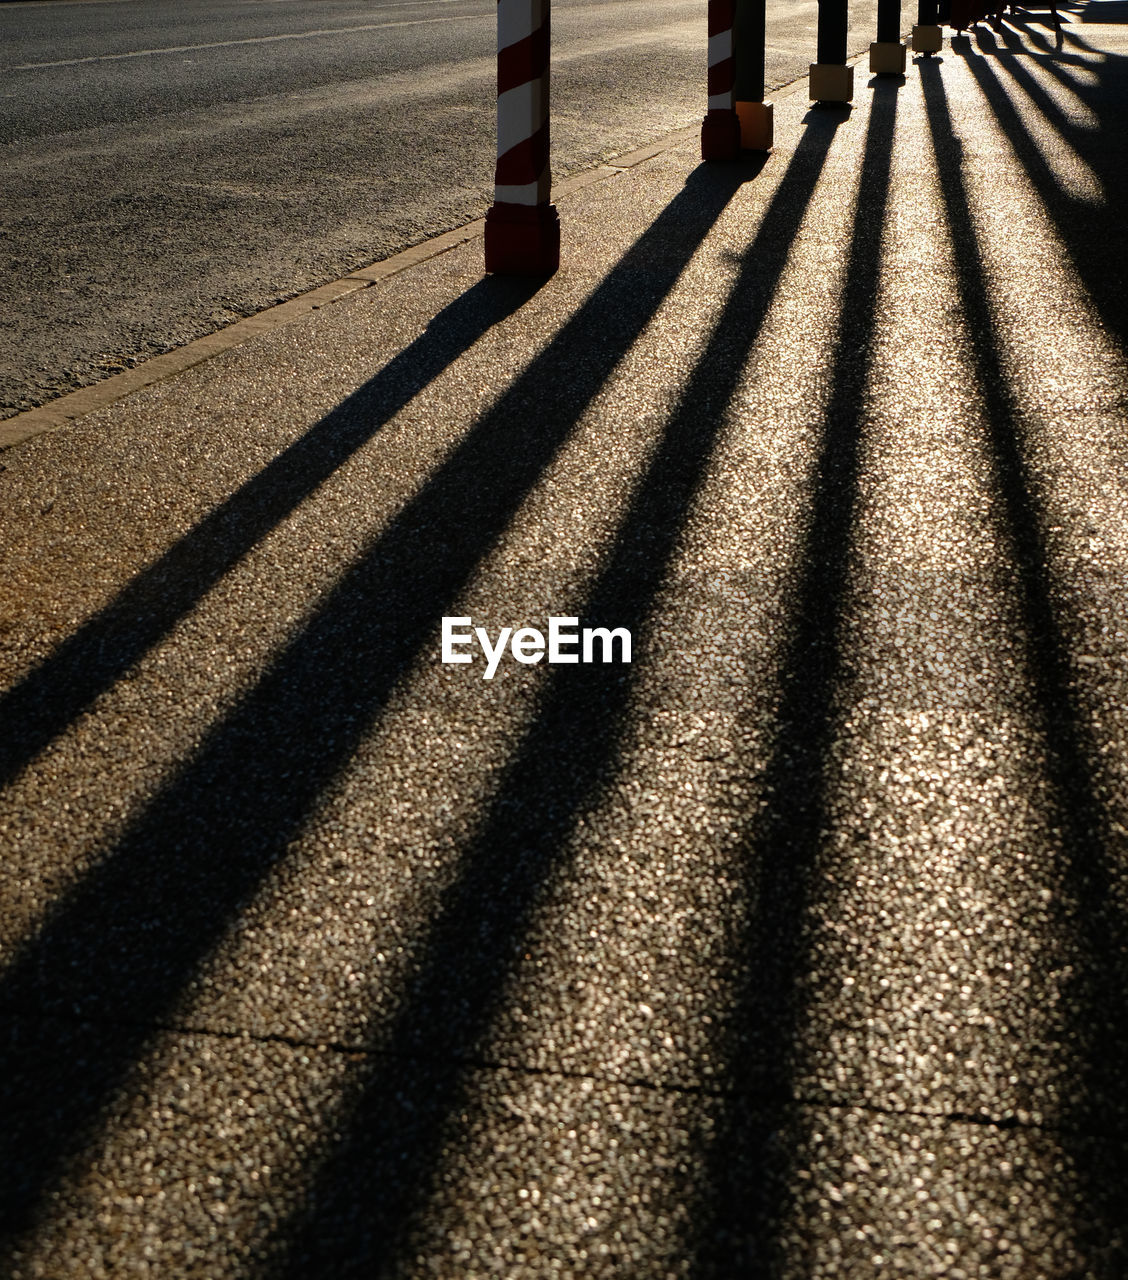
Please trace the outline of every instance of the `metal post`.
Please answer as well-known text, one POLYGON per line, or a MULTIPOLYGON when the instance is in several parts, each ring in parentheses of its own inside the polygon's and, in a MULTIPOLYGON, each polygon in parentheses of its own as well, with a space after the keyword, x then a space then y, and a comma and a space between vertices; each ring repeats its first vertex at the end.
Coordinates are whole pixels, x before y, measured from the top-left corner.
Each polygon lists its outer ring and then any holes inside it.
POLYGON ((912 31, 911 47, 914 52, 922 53, 927 56, 940 51, 942 47, 942 31, 938 23, 938 9, 937 0, 918 0, 917 22, 912 31))
POLYGON ((708 104, 701 135, 701 153, 704 161, 732 160, 740 150, 740 128, 734 105, 735 62, 734 57, 734 0, 708 0, 708 78, 707 82, 708 104))
POLYGON ((735 107, 740 123, 742 145, 746 149, 756 151, 770 151, 773 144, 773 105, 765 100, 766 0, 736 0, 735 35, 736 68, 735 83, 735 107))
POLYGON ((847 0, 818 0, 817 62, 810 67, 810 97, 817 102, 843 103, 852 100, 853 84, 853 68, 846 65, 848 13, 847 0))
POLYGON ((877 41, 883 43, 898 42, 900 38, 901 7, 900 0, 878 0, 877 17, 877 41))
POLYGON ((549 0, 498 0, 497 149, 494 202, 485 217, 485 271, 503 274, 548 275, 559 267, 560 230, 556 207, 550 203, 551 181, 549 163, 549 0))
POLYGON ((870 45, 869 66, 871 74, 904 75, 906 63, 905 48, 900 39, 901 9, 901 0, 878 0, 876 41, 870 45))
POLYGON ((847 34, 848 12, 845 0, 818 0, 817 59, 818 64, 835 65, 845 65, 847 48, 847 34))

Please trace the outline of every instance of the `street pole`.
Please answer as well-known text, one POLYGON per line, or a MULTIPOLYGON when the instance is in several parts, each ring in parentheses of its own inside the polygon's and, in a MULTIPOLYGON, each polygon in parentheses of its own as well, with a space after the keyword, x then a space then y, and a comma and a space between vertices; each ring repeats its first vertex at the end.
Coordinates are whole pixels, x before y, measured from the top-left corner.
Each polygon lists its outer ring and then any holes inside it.
POLYGON ((845 103, 851 101, 853 90, 853 68, 846 66, 848 14, 847 0, 818 0, 817 62, 810 67, 809 90, 811 99, 821 103, 845 103))
POLYGON ((734 28, 735 0, 708 0, 707 15, 708 32, 707 113, 702 123, 701 142, 702 159, 706 161, 734 160, 740 149, 740 126, 734 103, 735 64, 734 55, 734 28))
POLYGON ((549 163, 549 61, 550 49, 549 0, 498 0, 497 149, 494 202, 485 219, 485 268, 488 273, 548 276, 559 267, 560 232, 557 211, 550 202, 551 182, 549 163))
POLYGON ((740 123, 741 143, 744 149, 752 151, 771 151, 774 139, 773 105, 765 99, 766 0, 736 0, 735 31, 736 64, 735 81, 735 108, 740 123))
POLYGON ((869 66, 871 74, 903 75, 906 67, 906 57, 905 48, 900 38, 901 10, 901 0, 878 0, 876 41, 870 45, 869 66))
POLYGON ((938 22, 938 7, 937 0, 918 0, 917 24, 913 27, 911 41, 912 50, 928 56, 941 50, 942 46, 942 30, 938 22))

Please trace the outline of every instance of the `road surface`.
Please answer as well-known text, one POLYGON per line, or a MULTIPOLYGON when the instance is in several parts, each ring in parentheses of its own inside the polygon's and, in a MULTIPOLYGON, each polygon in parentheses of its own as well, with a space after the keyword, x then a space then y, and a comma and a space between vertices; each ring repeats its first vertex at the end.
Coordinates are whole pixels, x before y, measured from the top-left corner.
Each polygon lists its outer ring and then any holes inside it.
MULTIPOLYGON (((326 0, 315 5, 294 0, 65 0, 0 5, 0 149, 5 177, 0 202, 0 309, 17 319, 0 338, 0 418, 34 407, 483 214, 490 200, 494 143, 494 0, 326 0)), ((584 169, 699 119, 704 105, 704 0, 556 0, 553 6, 553 168, 558 177, 584 169)), ((803 75, 815 49, 816 0, 778 0, 769 7, 768 79, 773 88, 803 75)), ((874 5, 854 5, 850 52, 863 51, 874 30, 874 5)))

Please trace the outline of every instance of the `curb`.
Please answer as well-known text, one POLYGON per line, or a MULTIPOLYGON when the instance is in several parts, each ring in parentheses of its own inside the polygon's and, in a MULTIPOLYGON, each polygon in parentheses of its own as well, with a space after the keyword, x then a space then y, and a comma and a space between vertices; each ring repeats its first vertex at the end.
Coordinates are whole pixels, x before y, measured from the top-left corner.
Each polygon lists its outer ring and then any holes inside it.
MULTIPOLYGON (((195 340, 106 379, 0 421, 0 452, 45 433, 55 431, 138 391, 168 379, 260 335, 289 324, 321 308, 484 235, 485 217, 434 237, 195 340)), ((653 143, 553 184, 553 200, 564 199, 584 188, 624 173, 691 139, 700 140, 700 121, 673 131, 653 143)), ((770 91, 774 98, 789 97, 807 86, 806 75, 770 91)), ((859 53, 851 62, 866 56, 859 53)))

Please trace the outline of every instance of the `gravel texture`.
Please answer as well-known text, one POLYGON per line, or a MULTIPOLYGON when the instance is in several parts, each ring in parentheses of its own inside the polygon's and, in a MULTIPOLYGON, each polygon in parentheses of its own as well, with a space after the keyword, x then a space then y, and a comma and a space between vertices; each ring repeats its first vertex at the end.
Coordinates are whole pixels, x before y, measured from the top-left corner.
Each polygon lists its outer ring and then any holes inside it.
POLYGON ((688 144, 562 201, 564 267, 542 287, 481 277, 480 244, 468 244, 0 457, 0 672, 2 676, 0 1074, 4 1274, 24 1277, 875 1277, 1118 1279, 1128 1271, 1124 990, 1128 984, 1128 521, 1122 119, 1126 29, 1075 22, 1062 35, 1026 16, 860 89, 852 112, 781 98, 772 158, 705 169, 688 144), (442 616, 469 615, 492 632, 563 616, 633 632, 632 665, 441 665, 442 616))

